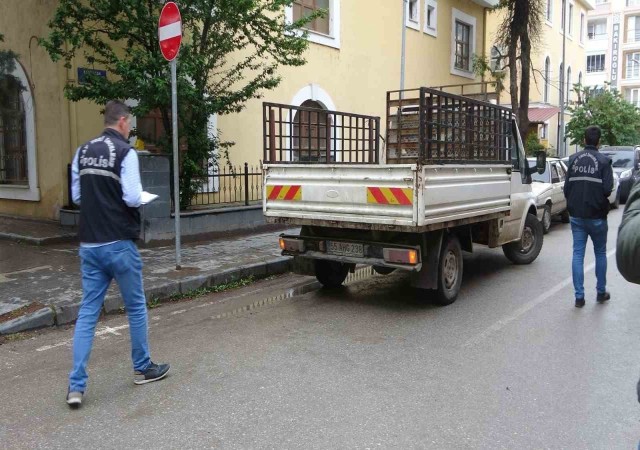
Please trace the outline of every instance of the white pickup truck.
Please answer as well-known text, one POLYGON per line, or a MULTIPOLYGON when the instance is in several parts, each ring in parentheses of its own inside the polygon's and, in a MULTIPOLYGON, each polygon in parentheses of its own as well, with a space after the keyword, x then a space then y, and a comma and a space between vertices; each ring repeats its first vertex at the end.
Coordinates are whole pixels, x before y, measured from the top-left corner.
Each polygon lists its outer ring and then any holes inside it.
MULTIPOLYGON (((528 264, 535 260, 542 248, 543 234, 531 188, 531 175, 517 127, 510 110, 500 106, 427 88, 387 93, 386 154, 380 150, 380 119, 376 117, 268 103, 264 103, 264 192, 263 209, 267 222, 301 226, 300 235, 282 235, 279 241, 283 254, 294 256, 296 272, 315 275, 325 287, 338 287, 357 264, 370 264, 378 273, 387 274, 397 269, 412 272, 412 286, 433 291, 435 302, 445 305, 456 301, 464 272, 462 251, 472 252, 474 244, 503 248, 505 255, 515 264, 528 264)), ((539 166, 544 169, 546 155, 540 153, 539 166)))

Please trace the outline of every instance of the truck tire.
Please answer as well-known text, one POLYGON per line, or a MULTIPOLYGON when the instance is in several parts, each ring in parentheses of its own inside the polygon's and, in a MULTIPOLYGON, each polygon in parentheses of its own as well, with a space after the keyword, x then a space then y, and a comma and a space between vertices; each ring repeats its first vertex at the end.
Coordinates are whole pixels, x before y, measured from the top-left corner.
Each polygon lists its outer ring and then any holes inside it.
POLYGON ((342 284, 346 278, 349 271, 349 265, 334 261, 316 260, 315 263, 315 275, 318 281, 326 288, 336 288, 342 285, 342 284))
POLYGON ((454 235, 445 236, 442 246, 438 268, 438 285, 434 301, 439 305, 445 306, 455 302, 459 293, 462 281, 463 273, 463 260, 461 247, 459 239, 454 235))
POLYGON ((537 257, 542 249, 544 232, 542 223, 538 220, 536 216, 532 214, 527 214, 523 231, 522 236, 520 240, 503 245, 503 251, 506 257, 513 263, 519 265, 531 264, 537 257))
POLYGON ((551 213, 551 208, 549 205, 545 205, 542 220, 543 230, 544 234, 548 234, 549 230, 550 230, 552 218, 551 213))

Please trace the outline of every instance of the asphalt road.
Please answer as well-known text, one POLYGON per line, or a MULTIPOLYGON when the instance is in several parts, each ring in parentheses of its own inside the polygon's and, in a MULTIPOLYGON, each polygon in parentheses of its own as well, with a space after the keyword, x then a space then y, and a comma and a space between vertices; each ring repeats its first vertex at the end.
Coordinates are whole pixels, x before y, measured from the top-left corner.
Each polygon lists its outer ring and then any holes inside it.
POLYGON ((170 376, 155 384, 133 386, 125 318, 116 316, 101 324, 90 366, 89 389, 81 410, 69 410, 64 402, 69 365, 71 329, 54 330, 0 346, 0 448, 280 448, 584 449, 633 449, 640 438, 640 409, 634 389, 640 373, 640 286, 627 284, 615 270, 614 243, 621 210, 610 216, 609 286, 613 299, 606 305, 596 305, 592 251, 587 253, 587 306, 575 309, 570 277, 571 239, 569 226, 555 223, 535 264, 522 267, 512 266, 499 250, 482 249, 466 258, 464 288, 457 302, 444 308, 431 305, 406 286, 408 278, 401 274, 364 277, 337 291, 318 290, 298 295, 286 288, 305 280, 292 276, 257 283, 241 290, 150 310, 153 359, 172 363, 170 376))

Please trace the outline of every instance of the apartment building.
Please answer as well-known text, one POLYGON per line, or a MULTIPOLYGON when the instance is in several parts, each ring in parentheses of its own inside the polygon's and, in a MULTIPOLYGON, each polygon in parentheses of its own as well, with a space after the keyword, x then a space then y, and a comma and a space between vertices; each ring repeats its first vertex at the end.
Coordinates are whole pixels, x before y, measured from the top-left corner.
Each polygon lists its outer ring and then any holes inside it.
MULTIPOLYGON (((577 99, 573 88, 576 83, 585 84, 587 72, 586 51, 588 39, 588 14, 595 9, 595 4, 590 0, 546 0, 541 40, 532 50, 532 63, 529 118, 531 122, 530 132, 536 132, 542 143, 551 154, 566 155, 575 151, 562 136, 560 132, 560 114, 562 102, 565 106, 574 105, 577 99), (563 40, 565 48, 563 61, 563 40)), ((492 12, 487 27, 489 31, 488 39, 492 43, 496 41, 495 31, 504 16, 499 12, 492 12)), ((506 53, 492 46, 492 55, 495 61, 497 55, 506 53)), ((571 118, 569 113, 565 113, 565 125, 571 118)))
POLYGON ((596 0, 596 8, 588 13, 588 31, 586 47, 587 52, 586 57, 587 71, 585 79, 585 86, 594 87, 601 87, 606 83, 619 90, 628 101, 640 108, 640 0, 596 0))
MULTIPOLYGON (((264 98, 248 102, 242 113, 210 118, 210 129, 221 131, 223 140, 236 142, 229 155, 233 164, 248 162, 257 165, 262 158, 262 101, 266 101, 381 116, 385 114, 386 91, 400 88, 402 34, 406 36, 404 83, 405 87, 438 86, 480 81, 473 72, 473 55, 487 52, 485 11, 496 4, 498 0, 296 0, 284 13, 292 20, 319 8, 328 9, 328 16, 308 25, 310 46, 306 55, 308 63, 301 67, 287 67, 280 70, 282 82, 276 89, 264 93, 264 98)), ((67 166, 77 146, 102 130, 100 106, 85 101, 74 103, 64 99, 63 88, 68 81, 80 83, 87 70, 106 77, 113 76, 101 67, 94 67, 79 56, 69 67, 51 61, 45 51, 37 45, 37 37, 48 35, 47 23, 54 13, 57 3, 37 0, 4 0, 0 22, 5 41, 2 46, 13 50, 19 55, 14 75, 26 89, 16 90, 10 104, 4 105, 0 125, 0 214, 56 219, 62 206, 69 203, 67 166)), ((136 118, 133 125, 145 136, 145 148, 154 151, 153 139, 160 129, 157 115, 152 114, 136 118)))

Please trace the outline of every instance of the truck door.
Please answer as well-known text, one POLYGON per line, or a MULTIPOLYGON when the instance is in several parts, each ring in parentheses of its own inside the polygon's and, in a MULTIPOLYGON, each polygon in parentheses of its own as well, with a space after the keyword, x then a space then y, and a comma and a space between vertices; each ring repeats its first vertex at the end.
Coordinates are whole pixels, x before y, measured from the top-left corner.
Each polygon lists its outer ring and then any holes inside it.
POLYGON ((512 120, 511 128, 511 132, 508 137, 511 150, 512 173, 511 176, 511 208, 510 215, 504 219, 505 221, 499 240, 500 245, 520 239, 522 229, 524 225, 525 212, 528 208, 531 202, 531 190, 530 181, 526 171, 525 165, 527 161, 524 153, 524 149, 515 120, 512 120))

